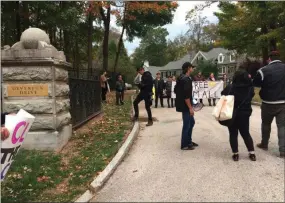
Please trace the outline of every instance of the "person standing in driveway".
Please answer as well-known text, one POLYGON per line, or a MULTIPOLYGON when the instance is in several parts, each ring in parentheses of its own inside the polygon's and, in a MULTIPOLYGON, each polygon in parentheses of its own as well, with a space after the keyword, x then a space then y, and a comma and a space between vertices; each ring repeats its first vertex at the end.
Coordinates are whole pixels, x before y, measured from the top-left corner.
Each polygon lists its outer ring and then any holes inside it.
POLYGON ((163 79, 161 79, 161 74, 158 72, 156 75, 156 79, 154 80, 155 94, 155 108, 157 108, 158 104, 158 97, 160 100, 161 107, 164 107, 163 100, 163 91, 165 88, 165 84, 163 79))
MULTIPOLYGON (((214 74, 215 73, 211 73, 209 78, 208 81, 212 81, 215 82, 216 80, 214 74)), ((212 99, 213 101, 213 106, 216 106, 216 98, 214 98, 212 99)), ((209 105, 210 106, 212 106, 211 99, 211 98, 208 99, 209 105)))
POLYGON ((185 62, 182 67, 182 70, 183 74, 181 74, 177 80, 177 82, 174 90, 176 94, 176 111, 182 113, 183 126, 182 128, 181 149, 182 150, 193 150, 199 145, 192 141, 192 133, 194 125, 195 125, 194 112, 192 105, 193 105, 192 86, 192 78, 191 80, 190 75, 193 71, 193 66, 190 62, 185 62))
MULTIPOLYGON (((168 108, 171 108, 170 104, 171 96, 172 82, 173 82, 172 80, 172 76, 170 76, 169 75, 168 80, 166 83, 166 88, 165 86, 166 91, 167 99, 168 108)), ((173 105, 173 100, 172 102, 172 107, 173 105)))
POLYGON ((152 126, 153 124, 153 122, 151 108, 150 108, 152 104, 152 94, 153 82, 153 78, 150 72, 149 71, 145 71, 143 67, 137 69, 138 73, 142 76, 139 84, 137 84, 140 89, 140 91, 133 103, 134 107, 135 114, 133 118, 133 122, 134 121, 138 120, 139 114, 139 110, 138 105, 143 99, 145 102, 145 106, 148 116, 148 122, 146 126, 152 126))
POLYGON ((278 134, 280 157, 285 158, 285 64, 280 61, 280 54, 276 51, 271 52, 268 60, 269 64, 263 68, 259 69, 256 75, 253 80, 254 86, 261 87, 260 94, 262 101, 261 111, 262 123, 262 138, 261 143, 256 146, 264 150, 268 150, 268 146, 270 137, 271 129, 271 125, 275 116, 278 130, 278 134))
MULTIPOLYGON (((197 75, 194 77, 194 81, 205 81, 205 80, 204 76, 203 76, 201 71, 199 71, 197 75)), ((200 103, 203 104, 203 99, 200 99, 200 103)))

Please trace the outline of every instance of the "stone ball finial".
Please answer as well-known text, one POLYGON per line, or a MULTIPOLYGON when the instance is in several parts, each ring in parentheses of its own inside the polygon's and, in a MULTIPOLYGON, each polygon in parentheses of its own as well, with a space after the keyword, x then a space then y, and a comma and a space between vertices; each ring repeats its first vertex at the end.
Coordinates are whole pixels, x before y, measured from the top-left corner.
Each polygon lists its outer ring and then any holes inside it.
POLYGON ((20 38, 20 42, 22 42, 25 49, 37 49, 38 47, 38 42, 41 41, 45 42, 49 45, 50 44, 50 40, 49 37, 46 32, 38 28, 27 28, 22 34, 20 38))

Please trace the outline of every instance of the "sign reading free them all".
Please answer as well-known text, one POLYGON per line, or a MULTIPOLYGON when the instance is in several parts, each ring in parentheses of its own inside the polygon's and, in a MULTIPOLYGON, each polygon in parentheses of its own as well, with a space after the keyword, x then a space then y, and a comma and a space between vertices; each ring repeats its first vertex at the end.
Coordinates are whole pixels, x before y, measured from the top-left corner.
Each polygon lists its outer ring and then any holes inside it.
POLYGON ((10 97, 25 97, 42 96, 48 96, 48 84, 8 84, 7 87, 7 96, 10 97))

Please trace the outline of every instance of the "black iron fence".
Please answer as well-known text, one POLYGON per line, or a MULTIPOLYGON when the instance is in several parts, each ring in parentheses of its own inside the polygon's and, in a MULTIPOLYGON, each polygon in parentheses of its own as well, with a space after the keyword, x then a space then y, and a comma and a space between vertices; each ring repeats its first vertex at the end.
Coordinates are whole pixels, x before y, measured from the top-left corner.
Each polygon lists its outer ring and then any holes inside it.
POLYGON ((101 112, 101 97, 100 74, 97 72, 91 72, 87 70, 80 70, 80 71, 72 69, 68 71, 69 73, 70 100, 70 111, 72 118, 72 123, 74 128, 78 127, 84 123, 91 119, 97 115, 101 112))

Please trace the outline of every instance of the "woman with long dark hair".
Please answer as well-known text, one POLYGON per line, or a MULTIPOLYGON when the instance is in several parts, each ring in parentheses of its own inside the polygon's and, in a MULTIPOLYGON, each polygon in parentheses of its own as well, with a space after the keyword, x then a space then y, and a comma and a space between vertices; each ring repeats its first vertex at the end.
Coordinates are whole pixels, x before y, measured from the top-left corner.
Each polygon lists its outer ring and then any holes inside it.
POLYGON ((249 129, 250 115, 251 117, 252 111, 251 102, 254 95, 254 90, 250 76, 247 71, 243 70, 237 70, 234 75, 232 84, 230 84, 222 91, 222 95, 234 95, 235 100, 234 105, 234 115, 232 124, 228 127, 230 136, 230 143, 233 154, 232 158, 235 162, 239 160, 238 147, 238 133, 240 133, 244 141, 249 153, 249 157, 252 161, 256 161, 256 156, 255 156, 253 140, 250 134, 249 129))

